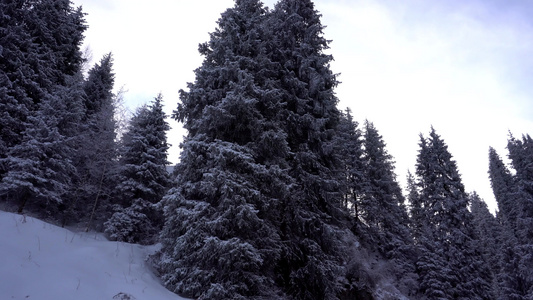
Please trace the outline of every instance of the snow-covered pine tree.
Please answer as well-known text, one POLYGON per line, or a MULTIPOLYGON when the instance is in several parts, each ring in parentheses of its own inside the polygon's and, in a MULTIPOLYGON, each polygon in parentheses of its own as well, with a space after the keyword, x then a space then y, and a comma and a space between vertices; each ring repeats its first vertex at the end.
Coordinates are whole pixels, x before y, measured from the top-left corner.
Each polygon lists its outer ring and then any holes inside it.
POLYGON ((409 224, 410 226, 410 230, 414 239, 416 245, 425 234, 426 230, 424 226, 428 223, 425 219, 426 219, 425 213, 422 202, 420 196, 420 192, 416 180, 415 176, 408 169, 407 180, 407 197, 409 216, 410 220, 409 224))
MULTIPOLYGON (((5 159, 10 148, 21 143, 22 139, 22 132, 24 131, 28 116, 33 108, 33 101, 27 91, 27 86, 37 87, 37 84, 30 79, 34 77, 35 71, 24 66, 25 61, 24 58, 27 54, 31 46, 31 37, 24 26, 24 11, 22 7, 22 2, 16 1, 2 1, 0 4, 0 26, 2 33, 0 36, 0 43, 2 51, 2 55, 0 55, 0 129, 0 159, 5 159)), ((7 164, 0 162, 0 181, 7 168, 7 164)))
POLYGON ((346 232, 346 211, 342 205, 342 197, 338 175, 342 171, 338 157, 334 152, 335 146, 334 139, 340 116, 334 89, 338 83, 336 76, 330 69, 331 56, 324 53, 328 46, 328 42, 323 36, 323 26, 320 20, 320 15, 310 0, 281 0, 275 7, 269 20, 269 27, 272 33, 270 58, 277 66, 276 83, 281 92, 279 96, 284 104, 282 124, 286 133, 290 154, 287 158, 289 173, 293 182, 290 186, 289 198, 282 203, 280 237, 283 242, 282 255, 276 271, 278 275, 277 282, 293 297, 299 299, 336 299, 341 289, 342 267, 348 258, 344 251, 344 239, 346 232))
POLYGON ((507 199, 507 201, 513 201, 514 210, 517 214, 516 226, 515 230, 521 244, 531 244, 533 247, 533 139, 528 135, 524 135, 521 140, 515 138, 511 135, 508 141, 509 158, 511 159, 512 165, 517 174, 514 177, 519 201, 516 202, 511 199, 507 199))
POLYGON ((530 255, 526 252, 527 248, 521 246, 513 231, 507 226, 502 226, 501 229, 502 234, 501 239, 501 244, 498 255, 500 269, 496 275, 496 279, 498 284, 497 288, 498 290, 497 299, 505 299, 522 300, 531 299, 531 281, 529 276, 531 269, 528 262, 530 255))
POLYGON ((533 141, 529 135, 523 135, 521 140, 510 135, 507 146, 512 165, 516 173, 509 184, 507 189, 503 189, 502 179, 509 180, 504 172, 492 172, 500 176, 494 182, 499 183, 494 191, 498 201, 498 205, 502 204, 502 215, 508 222, 510 229, 504 227, 507 231, 504 241, 504 246, 502 250, 502 270, 500 275, 501 281, 501 294, 510 299, 531 299, 533 295, 533 254, 533 158, 533 141))
POLYGON ((501 158, 494 148, 490 147, 489 150, 489 176, 493 192, 499 209, 498 213, 498 217, 503 225, 504 224, 514 231, 516 227, 517 216, 520 209, 520 201, 517 186, 512 174, 503 162, 501 158))
POLYGON ((276 123, 276 115, 280 108, 277 92, 270 89, 271 73, 265 53, 263 25, 267 13, 261 2, 254 0, 237 0, 234 7, 224 12, 218 22, 218 28, 211 35, 210 41, 200 45, 200 53, 205 57, 202 66, 197 69, 195 82, 189 84, 188 91, 181 91, 181 102, 173 117, 183 122, 188 134, 183 142, 180 162, 175 169, 177 185, 163 198, 166 222, 161 235, 163 247, 160 265, 164 281, 168 288, 180 294, 200 299, 281 299, 283 295, 273 280, 274 267, 280 256, 280 242, 275 222, 281 208, 279 202, 288 193, 285 158, 288 154, 286 135, 276 123))
MULTIPOLYGON (((362 157, 363 153, 362 144, 362 135, 361 131, 358 127, 358 123, 354 120, 350 110, 347 108, 345 112, 341 112, 340 119, 337 129, 337 133, 335 138, 336 144, 336 152, 343 168, 338 181, 342 183, 341 188, 343 196, 343 200, 342 205, 347 209, 355 221, 359 218, 359 209, 358 204, 361 193, 364 174, 364 170, 362 157)), ((354 222, 354 226, 353 230, 356 231, 357 222, 354 222)))
POLYGON ((378 131, 373 124, 367 120, 365 121, 363 139, 364 185, 362 189, 362 195, 360 202, 362 223, 366 224, 369 228, 370 233, 369 242, 378 246, 378 249, 384 253, 397 250, 400 246, 394 244, 399 243, 404 246, 411 244, 408 226, 408 217, 403 194, 401 188, 396 180, 396 176, 394 172, 394 162, 392 156, 386 151, 386 145, 378 131))
POLYGON ((85 27, 83 14, 80 8, 72 9, 70 1, 44 0, 32 2, 30 6, 24 1, 1 2, 2 12, 1 21, 2 37, 0 63, 2 88, 0 88, 1 125, 0 164, 1 189, 3 194, 19 202, 19 211, 23 210, 28 202, 32 210, 45 210, 33 212, 44 214, 53 214, 57 220, 58 204, 64 202, 65 195, 74 174, 71 163, 72 148, 71 139, 75 134, 75 124, 80 117, 79 100, 75 95, 82 61, 80 47, 85 27))
MULTIPOLYGON (((1 1, 0 6, 0 26, 2 33, 0 37, 1 52, 0 59, 0 129, 0 159, 6 158, 8 149, 22 143, 24 132, 29 122, 28 118, 36 111, 41 100, 57 92, 57 86, 68 86, 69 77, 79 72, 82 61, 80 47, 86 27, 83 14, 80 8, 74 9, 69 0, 43 0, 33 1, 29 4, 25 1, 1 1)), ((0 163, 0 179, 7 168, 0 163)))
POLYGON ((489 150, 489 176, 494 194, 498 205, 499 210, 497 216, 500 226, 500 243, 498 250, 499 269, 496 275, 498 291, 497 295, 499 299, 528 299, 528 292, 531 286, 531 281, 526 270, 530 269, 527 262, 528 255, 527 254, 527 242, 525 242, 526 247, 523 247, 525 240, 517 238, 520 228, 520 219, 524 194, 519 187, 519 183, 506 166, 496 151, 492 147, 489 150))
POLYGON ((113 57, 111 52, 102 57, 99 63, 95 64, 88 72, 88 77, 83 88, 86 95, 85 99, 86 115, 86 119, 90 120, 91 118, 95 118, 96 115, 104 111, 109 110, 109 107, 112 107, 113 91, 115 76, 113 69, 113 57))
POLYGON ((394 172, 394 162, 392 156, 387 152, 385 142, 373 124, 367 120, 364 125, 363 136, 363 159, 364 173, 361 194, 358 206, 361 212, 360 217, 359 235, 369 247, 378 250, 387 259, 392 261, 395 267, 394 274, 399 282, 403 281, 402 277, 410 281, 414 276, 414 251, 412 238, 409 226, 409 220, 403 194, 394 172))
POLYGON ((36 0, 22 5, 27 8, 26 26, 33 38, 33 43, 35 51, 35 59, 38 60, 40 80, 39 84, 46 88, 57 84, 61 85, 65 85, 65 75, 72 76, 80 72, 84 60, 80 48, 84 37, 83 33, 87 28, 81 7, 73 8, 71 0, 36 0))
POLYGON ((284 298, 284 294, 300 299, 335 298, 342 288, 342 263, 346 258, 342 250, 346 211, 341 205, 342 197, 338 180, 340 164, 334 152, 334 136, 339 117, 333 89, 337 82, 329 67, 331 57, 322 53, 327 46, 318 15, 310 1, 281 1, 272 12, 266 12, 259 1, 236 1, 235 7, 225 12, 219 22, 219 29, 212 34, 210 42, 199 47, 206 58, 201 68, 196 70, 196 80, 183 95, 175 117, 184 122, 189 133, 183 145, 181 161, 176 170, 178 185, 164 198, 167 221, 162 235, 163 245, 162 269, 166 283, 175 291, 202 298, 229 298, 248 297, 284 298))
POLYGON ((491 290, 493 295, 499 295, 499 287, 497 275, 500 273, 500 253, 502 246, 502 227, 498 220, 489 210, 486 204, 475 191, 469 195, 470 205, 470 209, 472 213, 478 247, 482 254, 492 275, 491 290))
POLYGON ((106 231, 113 239, 130 242, 138 242, 146 244, 155 242, 163 223, 161 210, 156 207, 170 186, 170 176, 166 169, 168 164, 167 157, 168 147, 166 133, 170 128, 166 120, 166 116, 163 110, 162 96, 158 95, 150 105, 140 107, 132 118, 126 132, 122 138, 116 191, 115 196, 117 203, 116 211, 106 223, 106 231))
POLYGON ((56 220, 60 218, 59 212, 64 209, 64 202, 70 188, 72 179, 75 175, 75 169, 72 163, 73 149, 69 143, 69 137, 60 132, 59 124, 65 116, 69 113, 66 109, 64 99, 51 95, 39 102, 39 110, 35 111, 29 118, 29 123, 26 128, 23 141, 9 150, 7 157, 4 161, 8 168, 0 185, 0 193, 5 194, 10 198, 16 201, 19 205, 18 212, 22 213, 25 209, 56 220))
POLYGON ((420 208, 423 212, 422 223, 417 226, 427 230, 417 243, 420 253, 420 258, 417 264, 420 281, 421 292, 430 298, 445 299, 493 299, 490 290, 490 273, 486 268, 486 264, 480 251, 476 245, 473 218, 468 208, 469 203, 456 164, 448 150, 447 146, 432 127, 429 138, 421 137, 419 154, 417 158, 416 172, 418 179, 417 183, 420 190, 420 208))
POLYGON ((117 162, 117 152, 115 110, 115 97, 113 93, 114 79, 112 54, 107 54, 89 70, 87 78, 83 85, 84 97, 85 115, 82 120, 78 142, 77 154, 74 161, 78 172, 77 190, 75 192, 75 201, 69 209, 74 212, 74 216, 79 220, 87 220, 90 228, 93 220, 97 220, 98 226, 110 217, 110 197, 116 184, 115 177, 117 162))

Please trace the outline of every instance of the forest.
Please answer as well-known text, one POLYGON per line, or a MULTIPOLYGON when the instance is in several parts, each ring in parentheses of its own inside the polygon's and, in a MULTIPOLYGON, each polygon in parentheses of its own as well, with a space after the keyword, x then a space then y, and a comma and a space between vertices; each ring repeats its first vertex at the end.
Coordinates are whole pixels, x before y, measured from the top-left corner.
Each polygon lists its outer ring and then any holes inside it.
POLYGON ((350 109, 339 108, 335 90, 340 83, 330 67, 333 56, 325 53, 330 42, 324 37, 321 16, 311 0, 280 0, 271 10, 258 0, 235 0, 235 5, 222 13, 209 40, 198 47, 204 61, 194 72, 195 78, 181 94, 171 117, 163 112, 163 95, 157 95, 138 108, 124 125, 120 116, 122 93, 114 93, 113 53, 109 53, 91 67, 81 48, 88 25, 82 7, 74 7, 69 0, 17 0, 0 2, 0 209, 34 216, 61 226, 77 225, 88 231, 104 232, 110 240, 147 245, 161 243, 161 250, 149 260, 167 288, 180 296, 198 299, 501 299, 524 300, 533 298, 533 140, 527 133, 518 138, 509 133, 507 148, 510 165, 492 148, 488 149, 487 171, 498 207, 494 216, 476 193, 466 193, 456 162, 435 127, 420 135, 417 160, 404 191, 395 176, 394 159, 387 151, 386 143, 372 121, 356 122, 350 109), (181 122, 188 132, 181 146, 180 162, 168 173, 168 117, 181 122))

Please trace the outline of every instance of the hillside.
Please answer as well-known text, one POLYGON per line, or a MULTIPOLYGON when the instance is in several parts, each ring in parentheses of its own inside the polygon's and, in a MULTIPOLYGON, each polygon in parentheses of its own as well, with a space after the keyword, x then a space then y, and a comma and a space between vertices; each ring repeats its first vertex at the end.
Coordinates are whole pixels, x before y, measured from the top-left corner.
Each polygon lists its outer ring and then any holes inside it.
POLYGON ((164 288, 145 262, 145 258, 156 249, 152 247, 147 247, 134 244, 112 242, 107 241, 101 234, 76 232, 58 227, 33 218, 0 211, 0 255, 2 262, 0 269, 0 299, 27 299, 52 300, 63 299, 92 300, 97 299, 176 300, 183 299, 164 288))

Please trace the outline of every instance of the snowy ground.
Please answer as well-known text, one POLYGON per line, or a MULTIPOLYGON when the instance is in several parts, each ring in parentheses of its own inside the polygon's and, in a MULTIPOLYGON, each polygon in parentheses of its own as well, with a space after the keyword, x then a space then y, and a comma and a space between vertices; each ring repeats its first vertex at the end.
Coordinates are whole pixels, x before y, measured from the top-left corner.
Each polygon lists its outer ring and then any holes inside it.
POLYGON ((162 287, 145 262, 145 258, 154 248, 124 243, 110 242, 100 235, 74 232, 48 224, 33 218, 0 211, 0 299, 77 300, 96 300, 132 299, 141 300, 176 300, 183 299, 162 287))

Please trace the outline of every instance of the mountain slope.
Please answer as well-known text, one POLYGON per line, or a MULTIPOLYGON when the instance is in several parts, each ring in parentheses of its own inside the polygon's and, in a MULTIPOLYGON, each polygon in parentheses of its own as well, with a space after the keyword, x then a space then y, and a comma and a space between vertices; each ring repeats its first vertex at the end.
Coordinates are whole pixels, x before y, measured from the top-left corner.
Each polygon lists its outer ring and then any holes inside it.
POLYGON ((73 299, 96 299, 177 300, 184 299, 172 293, 164 288, 145 262, 146 256, 156 250, 152 247, 108 241, 100 234, 75 232, 49 224, 33 218, 0 211, 0 256, 2 260, 0 267, 0 299, 38 299, 42 300, 73 299))

